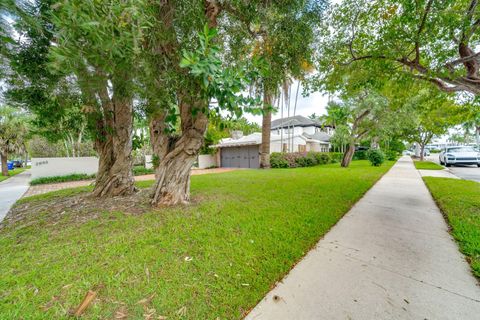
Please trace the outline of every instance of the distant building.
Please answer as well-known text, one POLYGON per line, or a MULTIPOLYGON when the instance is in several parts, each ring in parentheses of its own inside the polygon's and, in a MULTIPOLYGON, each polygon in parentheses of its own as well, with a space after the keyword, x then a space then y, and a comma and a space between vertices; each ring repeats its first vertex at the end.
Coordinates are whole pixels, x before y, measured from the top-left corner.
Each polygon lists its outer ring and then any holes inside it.
MULTIPOLYGON (((307 118, 303 116, 296 116, 292 117, 280 119, 272 121, 271 131, 270 152, 307 152, 311 151, 320 152, 328 152, 330 149, 330 139, 334 132, 334 128, 328 125, 324 125, 318 121, 307 118)), ((262 142, 262 136, 260 132, 245 136, 240 132, 237 131, 232 133, 232 138, 222 139, 218 145, 220 166, 225 167, 259 168, 259 160, 260 146, 262 142)))

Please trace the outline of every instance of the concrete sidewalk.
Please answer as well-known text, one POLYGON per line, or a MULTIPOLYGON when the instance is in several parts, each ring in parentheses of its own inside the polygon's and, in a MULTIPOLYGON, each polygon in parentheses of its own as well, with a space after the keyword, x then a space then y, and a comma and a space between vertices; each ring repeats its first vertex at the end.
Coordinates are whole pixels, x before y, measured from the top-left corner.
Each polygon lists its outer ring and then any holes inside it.
POLYGON ((252 311, 245 319, 303 319, 453 319, 480 319, 480 290, 477 280, 472 276, 469 266, 449 234, 445 221, 409 157, 402 157, 386 175, 359 201, 317 245, 252 311))
POLYGON ((24 193, 28 190, 29 186, 30 176, 30 171, 28 170, 9 178, 2 182, 0 182, 0 220, 1 222, 10 209, 10 208, 18 199, 22 197, 24 193))

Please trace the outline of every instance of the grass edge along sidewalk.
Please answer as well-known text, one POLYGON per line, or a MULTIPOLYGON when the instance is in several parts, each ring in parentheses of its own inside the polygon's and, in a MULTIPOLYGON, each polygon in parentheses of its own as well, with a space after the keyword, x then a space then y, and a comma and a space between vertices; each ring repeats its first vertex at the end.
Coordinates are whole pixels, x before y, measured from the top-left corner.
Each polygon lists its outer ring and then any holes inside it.
POLYGON ((423 178, 435 201, 444 215, 447 222, 451 229, 451 233, 453 237, 457 242, 461 251, 466 257, 471 266, 473 274, 480 280, 480 183, 472 181, 447 178, 427 177, 423 178))
MULTIPOLYGON (((0 309, 6 318, 22 317, 40 319, 62 318, 80 303, 89 289, 97 292, 97 297, 82 317, 86 319, 111 318, 125 313, 132 318, 141 318, 145 312, 154 310, 155 317, 165 316, 171 319, 239 318, 257 303, 304 255, 374 184, 391 167, 392 161, 380 167, 373 167, 366 161, 354 161, 349 168, 341 168, 338 164, 295 169, 255 170, 236 171, 217 175, 192 176, 192 206, 148 211, 139 215, 122 212, 102 212, 98 218, 82 223, 71 224, 70 210, 66 207, 62 220, 53 224, 49 222, 49 209, 37 211, 33 221, 17 228, 8 228, 0 231, 0 267, 2 271, 0 309)), ((31 207, 42 207, 42 201, 50 205, 60 199, 54 193, 22 199, 23 203, 32 203, 31 207)), ((142 186, 147 187, 150 182, 143 181, 142 186)), ((63 198, 68 190, 62 190, 63 198)))
POLYGON ((444 167, 436 163, 429 161, 414 161, 415 168, 418 170, 443 170, 444 168, 444 167))

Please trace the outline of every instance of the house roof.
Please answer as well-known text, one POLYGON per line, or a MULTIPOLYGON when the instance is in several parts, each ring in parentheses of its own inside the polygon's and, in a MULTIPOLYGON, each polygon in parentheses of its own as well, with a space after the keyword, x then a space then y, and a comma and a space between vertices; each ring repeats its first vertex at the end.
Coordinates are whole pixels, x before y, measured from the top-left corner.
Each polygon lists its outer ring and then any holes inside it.
POLYGON ((322 125, 323 124, 319 121, 310 119, 306 117, 299 115, 296 116, 290 117, 273 120, 271 124, 271 130, 275 129, 293 127, 291 126, 302 127, 310 126, 321 127, 322 125))
POLYGON ((260 145, 262 140, 262 138, 261 133, 256 132, 246 136, 242 136, 241 138, 237 139, 229 138, 221 139, 219 144, 212 146, 213 147, 234 147, 239 146, 256 145, 260 145))
POLYGON ((311 134, 303 133, 303 135, 310 139, 311 139, 324 142, 329 142, 331 138, 331 136, 324 132, 317 132, 313 134, 311 134))

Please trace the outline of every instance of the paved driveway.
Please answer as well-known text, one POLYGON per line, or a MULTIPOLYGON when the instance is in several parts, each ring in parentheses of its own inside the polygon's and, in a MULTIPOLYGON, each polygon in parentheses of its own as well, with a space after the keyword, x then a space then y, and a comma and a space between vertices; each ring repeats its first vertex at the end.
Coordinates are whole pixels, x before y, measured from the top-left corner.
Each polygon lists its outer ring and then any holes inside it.
MULTIPOLYGON (((462 179, 475 181, 480 182, 480 168, 476 166, 460 165, 456 165, 458 166, 453 166, 448 168, 451 173, 458 177, 462 179)), ((439 163, 439 161, 438 154, 432 154, 425 159, 438 163, 439 163)))
POLYGON ((8 212, 11 206, 27 191, 29 187, 30 175, 30 171, 28 170, 24 172, 16 175, 0 183, 0 220, 1 222, 8 212))

